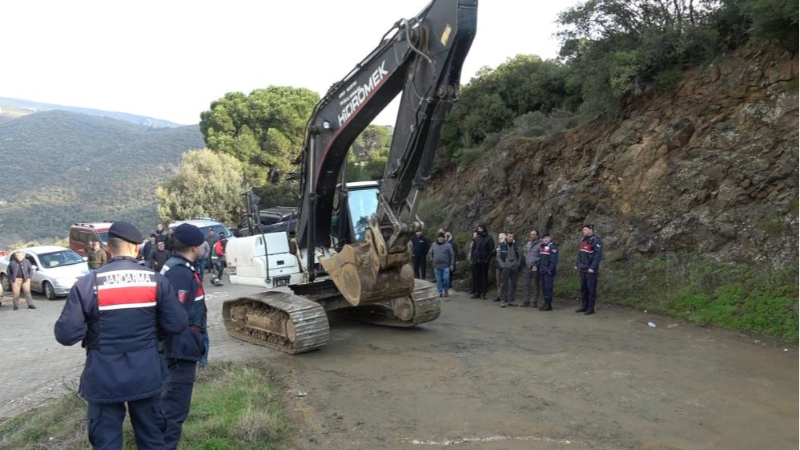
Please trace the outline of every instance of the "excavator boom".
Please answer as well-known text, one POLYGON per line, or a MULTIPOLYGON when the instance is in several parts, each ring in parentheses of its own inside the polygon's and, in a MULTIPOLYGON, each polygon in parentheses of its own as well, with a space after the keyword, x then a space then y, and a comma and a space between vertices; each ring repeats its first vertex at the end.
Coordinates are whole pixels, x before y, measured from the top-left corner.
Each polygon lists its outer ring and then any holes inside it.
POLYGON ((377 212, 370 218, 367 234, 362 242, 348 242, 333 256, 319 259, 323 269, 333 280, 346 299, 354 306, 411 294, 414 286, 408 243, 413 234, 424 226, 416 217, 419 194, 429 183, 431 168, 446 116, 457 99, 462 65, 474 38, 477 22, 477 0, 434 0, 415 17, 398 21, 383 38, 378 46, 341 81, 333 85, 316 107, 308 124, 303 153, 302 183, 302 201, 296 234, 300 247, 308 249, 306 265, 311 282, 316 277, 315 252, 316 247, 331 248, 330 233, 334 198, 349 148, 356 138, 397 94, 402 96, 387 164, 380 187, 377 212))

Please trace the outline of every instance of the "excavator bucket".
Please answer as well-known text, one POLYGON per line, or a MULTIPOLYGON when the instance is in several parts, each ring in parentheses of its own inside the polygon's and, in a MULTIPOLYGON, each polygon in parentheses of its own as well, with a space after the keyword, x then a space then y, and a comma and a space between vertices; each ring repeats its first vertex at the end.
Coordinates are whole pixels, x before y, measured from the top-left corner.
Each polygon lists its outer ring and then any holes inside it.
POLYGON ((381 268, 381 258, 369 232, 364 242, 351 245, 345 245, 342 251, 329 258, 320 259, 321 265, 329 275, 340 292, 349 303, 354 306, 364 305, 407 296, 411 295, 414 289, 414 276, 409 257, 404 257, 405 261, 394 258, 392 266, 381 268))

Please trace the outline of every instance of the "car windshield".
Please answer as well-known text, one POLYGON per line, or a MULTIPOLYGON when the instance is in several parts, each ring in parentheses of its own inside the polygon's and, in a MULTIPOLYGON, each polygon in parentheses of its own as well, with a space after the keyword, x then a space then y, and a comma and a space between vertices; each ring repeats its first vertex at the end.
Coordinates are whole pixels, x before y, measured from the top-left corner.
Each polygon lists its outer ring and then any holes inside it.
POLYGON ((43 268, 52 268, 83 263, 85 262, 78 254, 70 250, 65 250, 37 255, 43 268))
POLYGON ((99 237, 102 242, 107 243, 108 241, 108 233, 107 231, 105 232, 98 232, 99 237))

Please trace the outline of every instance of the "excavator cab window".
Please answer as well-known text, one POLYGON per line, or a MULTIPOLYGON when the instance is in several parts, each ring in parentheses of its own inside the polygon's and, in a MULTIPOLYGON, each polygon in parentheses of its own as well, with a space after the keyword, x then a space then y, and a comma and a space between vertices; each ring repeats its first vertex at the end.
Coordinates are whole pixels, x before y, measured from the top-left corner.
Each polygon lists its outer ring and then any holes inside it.
POLYGON ((369 219, 377 211, 378 203, 379 187, 373 187, 375 188, 355 189, 349 191, 348 203, 351 222, 353 228, 351 230, 353 238, 353 242, 360 242, 365 239, 366 231, 369 225, 369 219))

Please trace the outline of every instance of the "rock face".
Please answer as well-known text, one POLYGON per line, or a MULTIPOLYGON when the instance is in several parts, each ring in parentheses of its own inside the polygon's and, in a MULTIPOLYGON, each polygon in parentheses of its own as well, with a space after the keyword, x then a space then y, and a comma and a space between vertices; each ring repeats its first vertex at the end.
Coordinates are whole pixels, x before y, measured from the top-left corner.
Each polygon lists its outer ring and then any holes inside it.
POLYGON ((667 251, 689 251, 725 261, 785 263, 798 260, 798 56, 764 48, 743 51, 717 64, 687 72, 674 91, 635 99, 620 117, 599 119, 542 140, 510 136, 469 166, 444 170, 425 195, 445 211, 445 225, 458 232, 469 232, 477 222, 486 221, 493 233, 505 228, 524 233, 531 229, 550 230, 558 242, 579 240, 581 223, 593 222, 611 257, 616 259, 667 251))

